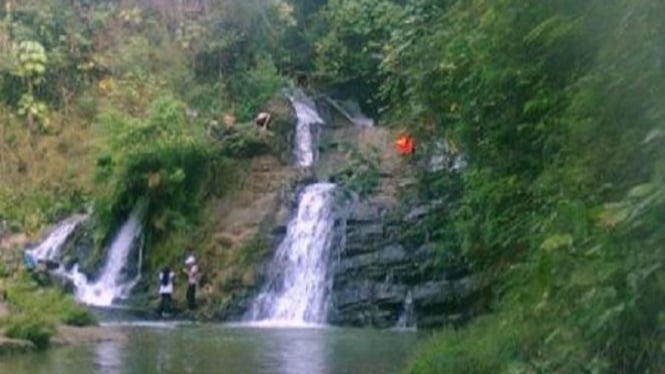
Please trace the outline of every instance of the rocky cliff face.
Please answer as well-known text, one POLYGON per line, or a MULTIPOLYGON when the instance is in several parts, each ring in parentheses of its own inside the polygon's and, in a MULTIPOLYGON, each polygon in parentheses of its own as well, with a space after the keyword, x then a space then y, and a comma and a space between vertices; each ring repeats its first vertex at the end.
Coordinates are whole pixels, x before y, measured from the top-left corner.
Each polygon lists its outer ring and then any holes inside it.
POLYGON ((436 266, 436 246, 428 242, 425 235, 409 236, 409 232, 442 208, 441 204, 424 205, 409 209, 388 207, 378 199, 371 199, 359 203, 353 208, 346 225, 346 237, 345 246, 339 249, 339 260, 334 264, 333 309, 330 319, 333 324, 387 328, 397 326, 401 316, 407 315, 408 308, 412 308, 413 318, 405 327, 433 327, 464 322, 470 315, 469 306, 473 298, 474 289, 472 279, 464 269, 451 267, 446 270, 436 266))
POLYGON ((317 176, 326 178, 354 161, 349 159, 349 146, 365 155, 373 154, 379 170, 375 190, 351 206, 346 223, 342 227, 345 238, 335 252, 336 259, 332 263, 334 278, 330 322, 337 325, 370 326, 379 328, 402 327, 430 327, 462 323, 470 317, 475 289, 473 279, 463 267, 437 265, 437 260, 442 258, 440 251, 429 239, 428 228, 433 225, 432 221, 445 205, 442 201, 422 201, 416 196, 412 168, 394 152, 393 134, 385 128, 356 126, 334 114, 334 108, 326 108, 326 126, 321 135, 321 151, 317 176))

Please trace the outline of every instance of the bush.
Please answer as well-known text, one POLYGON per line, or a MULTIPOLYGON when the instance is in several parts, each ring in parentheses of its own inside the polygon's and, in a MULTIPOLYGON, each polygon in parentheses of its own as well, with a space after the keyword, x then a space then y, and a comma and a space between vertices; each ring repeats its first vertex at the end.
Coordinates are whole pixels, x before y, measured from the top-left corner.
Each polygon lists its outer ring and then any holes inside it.
POLYGON ((7 287, 7 294, 8 302, 17 310, 18 314, 35 315, 53 324, 58 323, 64 323, 69 325, 80 326, 92 325, 96 324, 96 320, 93 314, 84 307, 78 305, 72 297, 55 288, 39 288, 29 280, 25 279, 20 281, 15 281, 7 287))
POLYGON ((609 3, 601 1, 575 2, 564 0, 530 3, 511 1, 452 1, 443 6, 425 0, 439 10, 425 15, 415 8, 408 10, 410 21, 423 32, 394 33, 388 60, 382 65, 393 91, 396 114, 424 120, 410 130, 428 136, 452 136, 469 162, 461 174, 459 192, 450 214, 440 216, 439 225, 454 233, 447 249, 467 257, 475 272, 489 278, 482 302, 491 307, 492 316, 474 320, 468 327, 438 336, 417 355, 410 372, 513 373, 550 372, 663 372, 663 313, 665 267, 662 243, 665 205, 663 135, 665 82, 661 65, 663 45, 651 30, 663 30, 664 5, 642 0, 609 3))
POLYGON ((222 152, 225 156, 237 159, 254 157, 263 154, 267 153, 271 150, 266 137, 261 135, 253 124, 242 124, 234 126, 232 129, 226 131, 219 137, 221 142, 222 152))
POLYGON ((6 335, 11 338, 27 340, 32 342, 40 349, 46 348, 50 343, 50 339, 54 332, 53 324, 50 322, 39 313, 28 313, 22 312, 20 313, 12 314, 6 322, 6 335))
POLYGON ((210 186, 216 182, 216 176, 226 170, 228 166, 215 144, 206 139, 202 129, 188 122, 185 112, 185 104, 167 96, 154 100, 147 119, 142 120, 108 112, 103 119, 107 147, 99 158, 97 165, 97 180, 100 191, 95 212, 101 223, 101 232, 108 233, 142 200, 147 206, 145 220, 149 231, 165 232, 187 223, 198 211, 206 194, 219 190, 210 186))
POLYGON ((261 56, 254 67, 244 74, 241 74, 230 83, 230 88, 237 106, 235 109, 236 114, 241 121, 248 121, 254 118, 258 110, 270 100, 280 88, 284 87, 285 83, 284 79, 279 73, 269 56, 261 56))
POLYGON ((67 306, 59 313, 59 317, 60 321, 67 325, 72 326, 76 326, 80 327, 93 325, 97 325, 97 320, 93 313, 84 307, 72 303, 67 306))

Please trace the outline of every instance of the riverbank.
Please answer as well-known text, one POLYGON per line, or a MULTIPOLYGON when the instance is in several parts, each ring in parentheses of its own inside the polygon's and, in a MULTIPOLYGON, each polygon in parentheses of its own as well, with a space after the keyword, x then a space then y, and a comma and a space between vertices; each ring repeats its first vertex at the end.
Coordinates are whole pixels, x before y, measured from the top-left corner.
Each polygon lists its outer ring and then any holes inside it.
MULTIPOLYGON (((117 342, 121 342, 127 337, 119 330, 104 326, 68 326, 63 324, 59 324, 53 328, 52 336, 49 336, 48 347, 56 347, 74 345, 82 345, 113 341, 117 342)), ((26 338, 7 337, 7 328, 3 328, 0 332, 0 356, 10 354, 33 352, 47 347, 40 347, 38 342, 34 342, 29 339, 35 335, 27 333, 26 338)), ((0 301, 0 321, 9 321, 13 318, 12 313, 6 303, 0 301)))

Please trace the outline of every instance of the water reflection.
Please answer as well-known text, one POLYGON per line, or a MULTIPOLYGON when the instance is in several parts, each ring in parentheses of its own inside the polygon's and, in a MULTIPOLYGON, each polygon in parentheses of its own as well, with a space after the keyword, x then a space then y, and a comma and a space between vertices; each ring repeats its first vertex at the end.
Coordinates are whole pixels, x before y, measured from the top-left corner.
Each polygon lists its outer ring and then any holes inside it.
POLYGON ((296 374, 308 373, 315 374, 327 374, 328 360, 329 354, 325 340, 326 330, 322 329, 275 329, 269 332, 270 342, 271 349, 273 353, 272 367, 266 367, 265 373, 296 374))
POLYGON ((0 373, 25 374, 70 374, 109 373, 136 374, 151 373, 170 374, 193 373, 326 374, 349 373, 383 373, 399 371, 415 344, 418 335, 412 333, 404 333, 326 328, 286 328, 228 327, 217 325, 187 325, 166 328, 153 325, 116 327, 126 332, 127 340, 119 342, 107 342, 94 345, 56 348, 34 355, 9 356, 0 361, 0 373))
POLYGON ((94 349, 96 357, 95 362, 99 373, 106 374, 114 374, 120 372, 123 366, 124 360, 123 355, 125 342, 114 341, 112 342, 103 342, 96 345, 94 349))

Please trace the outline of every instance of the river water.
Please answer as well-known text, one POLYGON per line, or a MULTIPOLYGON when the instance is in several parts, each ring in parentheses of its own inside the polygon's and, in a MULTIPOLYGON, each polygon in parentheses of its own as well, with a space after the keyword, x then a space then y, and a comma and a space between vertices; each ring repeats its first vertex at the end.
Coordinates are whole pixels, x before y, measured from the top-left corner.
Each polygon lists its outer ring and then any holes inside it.
POLYGON ((382 331, 363 329, 317 328, 274 329, 208 324, 180 324, 155 322, 116 326, 128 337, 123 341, 102 343, 84 346, 73 346, 53 348, 44 352, 22 355, 6 356, 0 359, 0 373, 24 374, 78 374, 101 373, 105 374, 194 373, 236 373, 315 374, 358 373, 367 374, 400 372, 418 340, 418 335, 412 332, 382 331))

